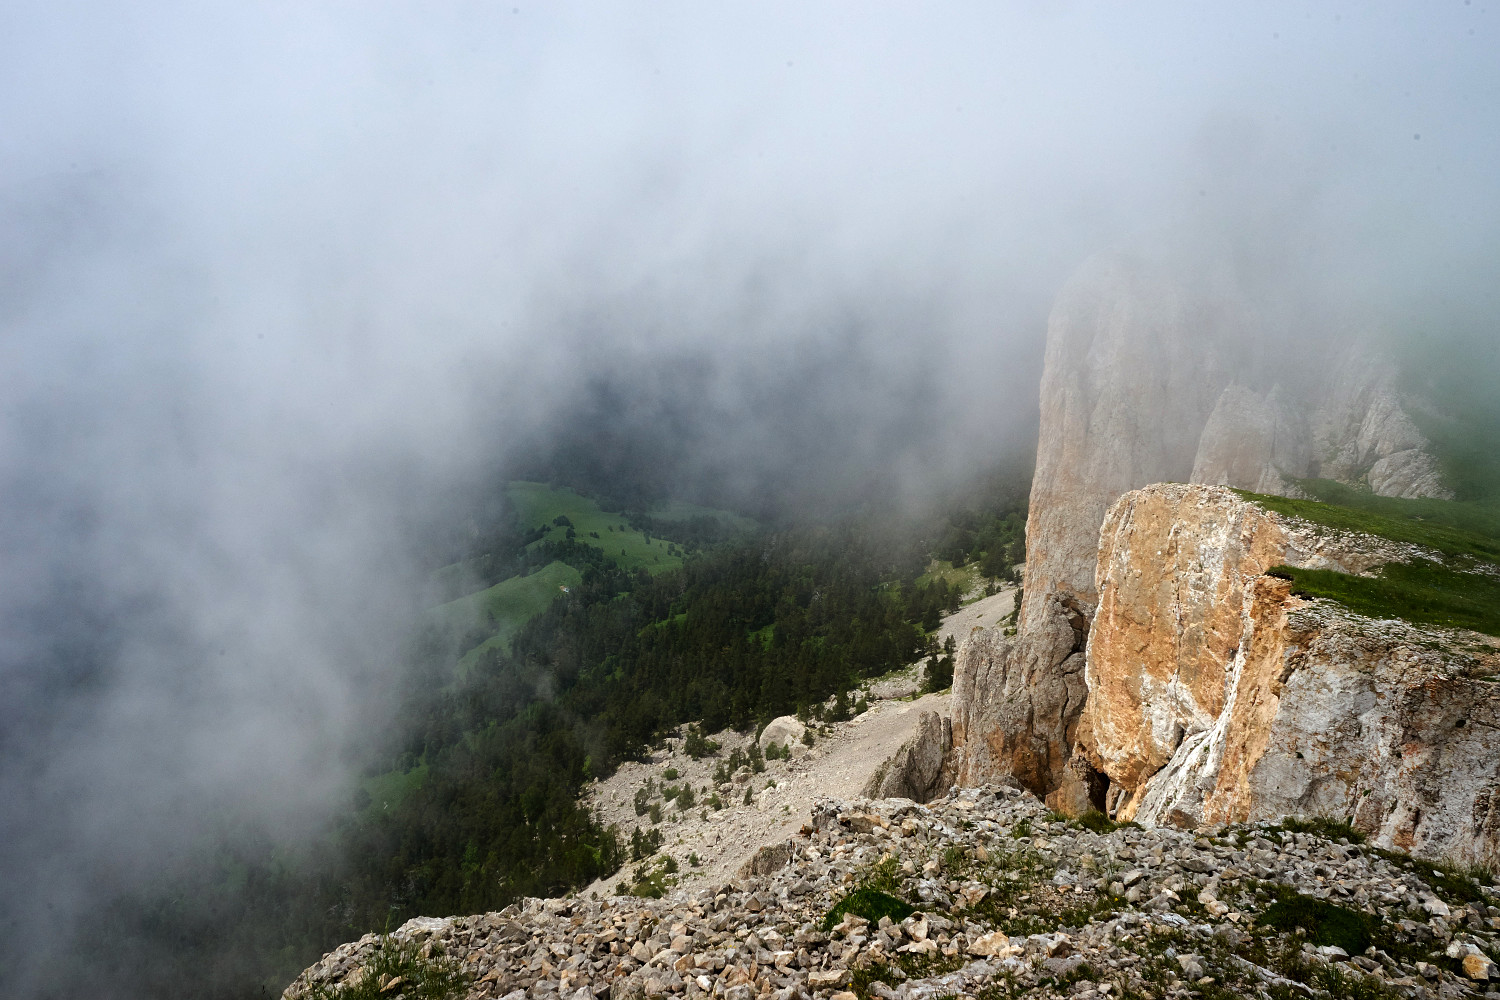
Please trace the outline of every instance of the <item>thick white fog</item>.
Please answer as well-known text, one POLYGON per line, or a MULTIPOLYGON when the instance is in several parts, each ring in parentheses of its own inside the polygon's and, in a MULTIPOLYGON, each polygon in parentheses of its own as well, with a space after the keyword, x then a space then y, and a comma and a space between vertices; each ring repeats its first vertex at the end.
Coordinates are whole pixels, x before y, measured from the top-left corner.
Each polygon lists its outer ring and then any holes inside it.
POLYGON ((161 4, 7 3, 0 16, 0 872, 12 951, 54 960, 73 918, 114 888, 149 878, 228 814, 290 839, 346 799, 362 691, 380 687, 421 593, 418 535, 463 512, 520 442, 535 443, 605 382, 642 421, 670 410, 696 426, 680 465, 713 477, 717 497, 757 504, 805 471, 809 495, 875 476, 916 497, 1029 443, 1045 315, 1055 289, 1088 254, 1125 249, 1183 268, 1220 267, 1272 316, 1279 336, 1423 315, 1486 316, 1500 226, 1500 14, 1479 1, 1423 4, 161 4))

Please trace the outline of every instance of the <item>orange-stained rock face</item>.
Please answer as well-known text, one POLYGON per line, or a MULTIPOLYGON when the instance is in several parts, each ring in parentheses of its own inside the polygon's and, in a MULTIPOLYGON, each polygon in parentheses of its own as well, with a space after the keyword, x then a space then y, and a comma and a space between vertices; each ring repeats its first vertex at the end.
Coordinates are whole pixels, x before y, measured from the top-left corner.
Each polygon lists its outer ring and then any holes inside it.
POLYGON ((1166 764, 1187 732, 1207 728, 1225 707, 1227 668, 1240 643, 1246 584, 1288 557, 1288 539, 1272 515, 1221 488, 1166 485, 1129 493, 1112 507, 1101 530, 1097 580, 1099 603, 1089 642, 1088 663, 1109 667, 1086 672, 1090 695, 1082 725, 1085 745, 1117 783, 1133 788, 1166 764))
POLYGON ((1126 794, 1118 814, 1150 825, 1236 822, 1292 815, 1350 817, 1379 844, 1493 866, 1500 865, 1500 686, 1488 680, 1500 667, 1500 647, 1483 637, 1360 617, 1328 601, 1294 597, 1289 582, 1263 574, 1278 563, 1360 573, 1392 561, 1436 555, 1378 538, 1323 529, 1261 509, 1225 488, 1163 484, 1125 495, 1112 507, 1100 537, 1098 610, 1089 636, 1085 674, 1089 690, 1077 737, 1086 757, 1126 794))

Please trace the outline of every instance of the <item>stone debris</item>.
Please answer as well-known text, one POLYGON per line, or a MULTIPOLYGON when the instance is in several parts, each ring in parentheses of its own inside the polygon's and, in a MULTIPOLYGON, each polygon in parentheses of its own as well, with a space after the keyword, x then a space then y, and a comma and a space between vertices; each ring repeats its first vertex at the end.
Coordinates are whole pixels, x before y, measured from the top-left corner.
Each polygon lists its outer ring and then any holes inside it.
MULTIPOLYGON (((393 941, 460 964, 471 976, 467 997, 513 1000, 631 1000, 669 995, 737 1000, 993 1000, 1014 995, 1079 998, 1225 996, 1488 997, 1500 947, 1500 893, 1457 872, 1305 831, 1306 825, 1265 823, 1188 831, 1067 822, 1018 788, 992 786, 957 790, 924 806, 907 799, 819 801, 799 834, 761 854, 775 860, 734 881, 676 886, 661 900, 619 895, 523 900, 495 914, 410 920, 386 939, 372 934, 339 947, 304 972, 282 995, 287 1000, 358 981, 370 956, 393 941), (1305 910, 1334 903, 1363 924, 1370 944, 1362 952, 1315 940, 1316 928, 1264 925, 1257 918, 1289 901, 1305 910), (874 923, 850 911, 825 932, 824 917, 858 888, 879 889, 908 902, 916 911, 898 920, 887 914, 874 923)), ((401 996, 398 982, 381 995, 401 996)))

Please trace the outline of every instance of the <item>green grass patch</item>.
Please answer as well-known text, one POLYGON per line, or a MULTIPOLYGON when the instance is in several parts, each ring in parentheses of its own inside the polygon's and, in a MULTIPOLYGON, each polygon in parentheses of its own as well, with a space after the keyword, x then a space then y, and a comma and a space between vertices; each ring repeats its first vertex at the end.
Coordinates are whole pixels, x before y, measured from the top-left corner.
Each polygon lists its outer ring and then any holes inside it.
POLYGON ((1493 876, 1482 867, 1467 868, 1444 862, 1414 858, 1402 852, 1375 848, 1375 853, 1397 867, 1417 875, 1431 887, 1436 895, 1448 903, 1465 903, 1488 902, 1480 885, 1494 885, 1493 876))
POLYGON ((480 630, 491 633, 486 640, 465 653, 458 665, 459 676, 465 676, 486 649, 497 646, 507 648, 512 636, 526 622, 543 611, 568 588, 578 587, 582 579, 579 571, 564 563, 555 561, 524 577, 512 577, 489 588, 436 607, 433 613, 458 635, 480 630))
POLYGON ((1379 920, 1369 914, 1282 888, 1277 891, 1277 898, 1257 919, 1257 924, 1288 933, 1301 929, 1312 943, 1322 946, 1338 946, 1351 956, 1362 954, 1370 945, 1379 928, 1379 920))
POLYGON ((1316 817, 1309 819, 1301 819, 1294 817, 1287 817, 1273 829, 1292 834, 1311 834, 1331 841, 1346 840, 1352 844, 1363 843, 1366 838, 1365 834, 1355 829, 1347 822, 1324 817, 1316 817))
POLYGON ((844 897, 825 915, 822 925, 824 931, 831 931, 842 919, 845 913, 853 913, 868 920, 873 924, 878 923, 881 917, 889 916, 893 922, 900 922, 916 911, 913 907, 888 893, 869 887, 862 887, 844 897))
POLYGON ((443 957, 422 957, 417 944, 399 944, 387 937, 382 939, 373 955, 364 965, 362 974, 355 984, 332 987, 324 983, 315 986, 305 995, 313 1000, 386 1000, 399 995, 414 1000, 459 1000, 466 995, 473 978, 456 960, 443 957))
POLYGON ((359 786, 370 798, 363 810, 367 818, 397 807, 409 795, 423 786, 428 775, 428 765, 424 762, 408 770, 393 770, 364 779, 359 786))
POLYGON ((1374 577, 1363 577, 1332 571, 1276 566, 1267 573, 1292 581, 1295 594, 1331 599, 1359 614, 1377 618, 1397 618, 1417 624, 1464 628, 1500 637, 1500 580, 1488 575, 1459 572, 1425 559, 1410 563, 1389 563, 1374 577))
POLYGON ((977 564, 971 562, 957 568, 949 561, 933 559, 923 574, 917 578, 914 585, 919 589, 941 579, 949 587, 957 588, 963 594, 974 587, 977 579, 977 564))
POLYGON ((1140 825, 1132 821, 1122 823, 1113 821, 1100 810, 1090 810, 1071 822, 1096 834, 1104 835, 1123 828, 1141 829, 1140 825))
POLYGON ((1429 499, 1402 499, 1380 496, 1328 480, 1300 480, 1296 484, 1318 500, 1306 500, 1236 491, 1239 495, 1263 508, 1335 529, 1371 534, 1395 541, 1425 546, 1450 555, 1471 557, 1500 563, 1500 506, 1429 499))
POLYGON ((630 527, 624 515, 602 511, 595 501, 568 488, 533 482, 515 481, 508 485, 507 491, 521 525, 527 528, 547 527, 546 535, 531 545, 538 545, 543 540, 564 541, 572 529, 574 541, 600 549, 625 570, 644 569, 652 574, 681 567, 683 561, 678 546, 662 538, 649 538, 642 532, 630 527), (559 525, 555 523, 560 516, 572 524, 559 525))
MULTIPOLYGON (((576 541, 599 549, 626 570, 641 569, 654 573, 679 567, 683 561, 681 545, 632 527, 624 513, 603 511, 596 501, 569 488, 519 480, 508 483, 507 492, 522 527, 547 529, 544 539, 564 541, 571 527, 576 541), (563 517, 568 523, 556 524, 563 517)), ((757 528, 756 522, 740 515, 683 501, 674 500, 644 512, 647 521, 680 523, 701 519, 713 520, 733 534, 748 534, 757 528)))

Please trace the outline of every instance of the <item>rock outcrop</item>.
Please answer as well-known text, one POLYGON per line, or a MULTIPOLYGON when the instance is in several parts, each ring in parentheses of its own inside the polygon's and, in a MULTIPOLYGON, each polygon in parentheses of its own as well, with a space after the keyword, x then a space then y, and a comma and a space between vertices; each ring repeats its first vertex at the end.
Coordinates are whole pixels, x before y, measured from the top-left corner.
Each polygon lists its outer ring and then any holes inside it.
POLYGON ((1087 624, 1084 614, 1070 599, 1051 598, 1045 616, 1024 634, 1009 637, 1001 628, 978 631, 960 647, 955 668, 953 692, 953 736, 958 780, 964 784, 980 784, 997 776, 1026 788, 1040 797, 1055 788, 1057 776, 1070 754, 1085 696, 1083 647, 1087 624))
POLYGON ((920 716, 915 734, 872 776, 862 793, 867 799, 904 798, 923 804, 946 792, 952 784, 953 773, 951 765, 952 731, 951 720, 936 713, 923 711, 920 716))
POLYGON ((1087 699, 1077 740, 1092 765, 1108 776, 1119 816, 1146 823, 1190 826, 1295 815, 1348 817, 1380 845, 1491 866, 1500 865, 1500 685, 1489 679, 1500 666, 1500 650, 1477 636, 1357 616, 1328 601, 1292 597, 1290 582, 1263 574, 1276 564, 1362 573, 1386 563, 1441 555, 1363 534, 1333 531, 1265 510, 1224 488, 1167 484, 1128 493, 1113 506, 1101 531, 1097 583, 1100 599, 1087 647, 1087 699))

